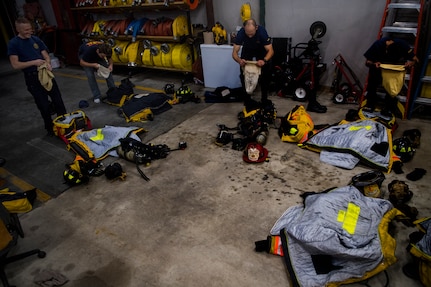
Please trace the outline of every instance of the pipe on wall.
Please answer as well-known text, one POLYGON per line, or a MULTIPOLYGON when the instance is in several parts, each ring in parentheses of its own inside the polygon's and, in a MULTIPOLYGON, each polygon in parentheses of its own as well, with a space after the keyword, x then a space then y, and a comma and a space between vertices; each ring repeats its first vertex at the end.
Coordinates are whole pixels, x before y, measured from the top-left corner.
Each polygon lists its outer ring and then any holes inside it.
POLYGON ((212 27, 215 25, 215 21, 213 5, 213 1, 211 0, 206 0, 205 3, 206 7, 207 25, 208 27, 212 27))

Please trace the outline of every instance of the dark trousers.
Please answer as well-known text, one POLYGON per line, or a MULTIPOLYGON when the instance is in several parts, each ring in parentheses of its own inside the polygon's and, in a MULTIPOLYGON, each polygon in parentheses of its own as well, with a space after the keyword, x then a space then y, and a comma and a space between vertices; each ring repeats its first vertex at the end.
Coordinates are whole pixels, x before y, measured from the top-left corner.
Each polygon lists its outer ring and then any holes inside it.
MULTIPOLYGON (((261 67, 261 74, 260 74, 258 83, 259 83, 261 91, 261 102, 263 102, 267 100, 268 99, 268 95, 269 87, 271 79, 271 71, 270 66, 269 64, 265 64, 265 65, 261 67)), ((246 93, 245 86, 245 81, 243 71, 243 70, 240 66, 240 78, 242 86, 243 91, 242 91, 245 96, 246 94, 246 99, 250 99, 252 97, 246 93)))
POLYGON ((66 113, 66 109, 63 102, 61 94, 55 79, 52 79, 52 88, 49 92, 42 86, 38 78, 38 72, 34 72, 30 73, 25 73, 25 82, 27 86, 27 90, 31 93, 38 108, 43 119, 45 128, 49 132, 53 132, 53 121, 51 115, 51 108, 49 98, 50 98, 55 112, 57 116, 62 115, 66 113))
POLYGON ((378 101, 377 92, 377 88, 381 85, 382 81, 382 76, 381 71, 380 69, 373 66, 369 68, 368 82, 367 85, 367 97, 366 95, 367 102, 366 106, 372 109, 374 109, 375 108, 378 101))
MULTIPOLYGON (((373 67, 370 67, 369 72, 367 87, 367 97, 366 95, 367 102, 366 106, 372 109, 375 109, 379 100, 377 93, 377 89, 382 85, 383 78, 382 77, 381 69, 373 67)), ((398 99, 397 97, 393 97, 386 93, 384 100, 381 104, 384 104, 383 109, 384 109, 393 113, 397 116, 401 117, 397 107, 398 99)))

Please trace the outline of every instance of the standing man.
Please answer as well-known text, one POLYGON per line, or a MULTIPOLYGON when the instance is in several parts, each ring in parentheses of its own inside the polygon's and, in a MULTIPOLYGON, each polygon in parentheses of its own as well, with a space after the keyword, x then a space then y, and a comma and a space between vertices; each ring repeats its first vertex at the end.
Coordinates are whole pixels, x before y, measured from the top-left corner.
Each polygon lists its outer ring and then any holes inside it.
MULTIPOLYGON (((256 61, 256 65, 261 68, 261 73, 259 77, 259 81, 261 90, 261 103, 264 105, 268 98, 268 93, 271 76, 270 66, 269 62, 273 56, 274 52, 271 39, 264 27, 257 25, 254 19, 247 19, 244 23, 242 28, 237 33, 233 47, 232 57, 240 66, 240 77, 243 89, 246 95, 245 86, 245 82, 243 70, 242 68, 246 65, 247 61, 256 61), (241 56, 238 55, 241 47, 242 45, 241 56)), ((251 98, 247 95, 247 99, 251 98)))
POLYGON ((81 45, 79 49, 79 54, 80 64, 83 68, 86 74, 88 81, 93 97, 94 103, 100 103, 101 93, 98 86, 95 73, 99 71, 101 76, 106 79, 106 81, 108 88, 115 88, 115 83, 112 74, 113 66, 113 62, 111 58, 112 54, 112 48, 108 44, 100 42, 89 42, 81 45))
MULTIPOLYGON (((383 37, 373 43, 369 49, 364 54, 366 60, 365 64, 369 69, 366 100, 367 99, 366 107, 372 110, 376 108, 378 98, 376 93, 378 86, 382 84, 382 75, 380 65, 383 64, 388 64, 403 65, 407 68, 409 68, 419 61, 415 55, 413 50, 408 43, 401 39, 395 39, 388 37, 383 37)), ((392 113, 396 112, 396 103, 398 99, 387 94, 385 98, 385 106, 382 112, 387 113, 392 112, 392 113)))
POLYGON ((49 85, 45 81, 43 85, 39 79, 40 73, 47 72, 50 74, 52 70, 51 64, 51 60, 48 53, 48 49, 42 40, 33 35, 33 29, 29 20, 25 18, 18 18, 15 22, 16 30, 18 35, 11 39, 8 44, 8 54, 10 62, 13 68, 21 70, 24 74, 25 81, 28 90, 32 95, 44 121, 45 128, 50 136, 54 136, 53 127, 53 122, 51 116, 51 105, 48 97, 50 97, 52 102, 55 113, 59 116, 66 113, 66 109, 63 102, 62 97, 57 84, 55 78, 48 79, 49 85))

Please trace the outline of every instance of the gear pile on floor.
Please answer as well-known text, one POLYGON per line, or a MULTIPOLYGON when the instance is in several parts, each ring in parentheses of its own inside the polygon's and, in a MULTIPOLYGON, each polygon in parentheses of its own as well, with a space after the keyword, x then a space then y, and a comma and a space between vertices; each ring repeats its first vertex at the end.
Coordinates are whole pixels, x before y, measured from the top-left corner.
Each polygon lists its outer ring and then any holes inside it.
MULTIPOLYGON (((302 195, 305 203, 290 208, 278 219, 266 240, 255 241, 255 250, 283 256, 291 279, 295 286, 334 286, 367 280, 373 276, 383 272, 397 260, 395 256, 395 239, 391 237, 389 228, 393 220, 412 228, 424 219, 418 219, 419 212, 417 208, 408 204, 414 195, 406 181, 399 179, 392 181, 387 185, 387 195, 382 188, 385 177, 384 172, 389 172, 393 169, 396 174, 403 174, 402 166, 413 159, 416 150, 420 145, 421 132, 417 129, 405 130, 401 138, 393 140, 391 135, 399 127, 394 116, 387 116, 361 109, 346 114, 346 118, 336 124, 315 126, 312 118, 301 105, 296 106, 286 116, 277 118, 275 107, 269 100, 267 104, 260 104, 254 101, 245 103, 244 110, 238 114, 238 125, 231 129, 222 124, 218 125, 219 131, 215 140, 215 144, 223 147, 232 142, 232 149, 243 151, 243 160, 248 163, 260 163, 268 160, 268 150, 264 147, 271 126, 277 128, 281 140, 319 153, 322 162, 346 169, 352 169, 359 164, 370 167, 372 170, 353 176, 349 186, 329 189, 321 192, 309 192, 302 195)), ((419 274, 429 262, 423 259, 429 257, 429 250, 422 250, 412 270, 411 264, 403 268, 407 276, 424 281, 429 280, 429 275, 419 274), (421 262, 421 270, 417 262, 421 262)), ((420 180, 427 172, 422 168, 416 168, 406 175, 406 179, 412 181, 420 180)), ((390 278, 386 275, 388 284, 390 278)))
MULTIPOLYGON (((275 125, 276 119, 276 110, 274 105, 269 99, 263 103, 259 103, 253 100, 250 100, 245 103, 243 110, 237 114, 238 122, 237 127, 230 128, 223 124, 218 124, 219 131, 215 140, 215 144, 219 146, 225 146, 230 143, 232 143, 232 149, 240 151, 246 150, 247 154, 252 149, 258 150, 262 154, 256 158, 262 158, 263 154, 267 155, 267 151, 263 146, 266 144, 270 128, 270 127, 275 125)), ((267 156, 264 156, 264 160, 251 159, 247 156, 248 161, 253 162, 261 162, 266 160, 267 156)))

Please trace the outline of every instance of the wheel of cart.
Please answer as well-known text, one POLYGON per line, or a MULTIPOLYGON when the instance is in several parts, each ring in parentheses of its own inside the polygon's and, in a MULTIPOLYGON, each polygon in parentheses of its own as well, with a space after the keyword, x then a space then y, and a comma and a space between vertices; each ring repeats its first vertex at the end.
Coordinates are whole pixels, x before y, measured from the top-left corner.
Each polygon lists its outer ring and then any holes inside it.
POLYGON ((333 98, 332 99, 334 103, 339 104, 354 103, 354 104, 358 103, 360 97, 363 91, 363 87, 358 78, 342 56, 343 55, 339 54, 334 58, 333 64, 335 65, 334 74, 334 79, 332 84, 332 88, 334 92, 333 98))

